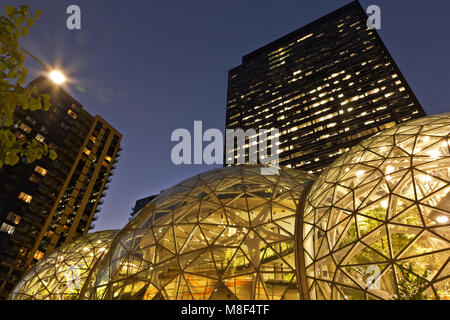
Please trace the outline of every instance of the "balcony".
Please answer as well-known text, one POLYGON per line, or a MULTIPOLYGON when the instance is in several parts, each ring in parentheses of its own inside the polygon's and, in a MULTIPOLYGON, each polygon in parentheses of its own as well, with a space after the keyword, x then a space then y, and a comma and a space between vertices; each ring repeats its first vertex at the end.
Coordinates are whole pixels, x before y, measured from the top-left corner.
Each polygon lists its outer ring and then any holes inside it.
POLYGON ((36 216, 40 218, 45 219, 47 218, 47 214, 45 213, 41 210, 36 210, 32 212, 36 215, 36 216))
POLYGON ((7 255, 12 258, 15 258, 18 254, 18 253, 14 251, 7 248, 6 250, 5 248, 3 252, 7 255))
POLYGON ((26 223, 30 224, 39 228, 42 227, 41 223, 41 219, 37 217, 35 216, 37 215, 32 215, 28 213, 24 215, 23 214, 22 218, 26 223))
POLYGON ((5 257, 0 261, 0 265, 4 266, 8 268, 14 268, 16 263, 15 259, 13 259, 9 257, 5 257))
POLYGON ((59 171, 65 178, 68 175, 69 171, 66 166, 65 168, 62 164, 58 164, 60 165, 55 166, 56 170, 59 171))
POLYGON ((20 226, 16 227, 15 231, 21 233, 23 235, 27 236, 27 232, 28 232, 27 228, 22 225, 23 226, 20 226))
POLYGON ((58 174, 53 170, 49 170, 51 171, 48 171, 49 176, 53 179, 56 180, 61 183, 61 185, 63 184, 65 180, 58 174))
POLYGON ((60 190, 60 186, 57 185, 55 181, 52 178, 48 179, 50 178, 45 179, 45 177, 42 182, 43 182, 43 184, 49 188, 53 189, 53 190, 58 192, 60 190))

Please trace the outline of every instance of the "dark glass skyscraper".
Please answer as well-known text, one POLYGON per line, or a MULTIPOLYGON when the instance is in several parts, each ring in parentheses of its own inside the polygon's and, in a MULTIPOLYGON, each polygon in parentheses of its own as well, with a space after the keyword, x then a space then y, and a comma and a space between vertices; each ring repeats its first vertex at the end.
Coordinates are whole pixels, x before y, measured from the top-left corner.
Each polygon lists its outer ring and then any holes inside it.
POLYGON ((357 0, 243 57, 241 65, 229 71, 226 123, 226 129, 279 129, 280 165, 295 167, 313 173, 319 172, 351 147, 377 132, 408 120, 425 116, 424 111, 376 31, 367 27, 367 15, 357 0))
POLYGON ((0 172, 0 298, 5 298, 14 285, 33 262, 40 260, 43 256, 62 244, 88 232, 93 226, 92 222, 96 220, 99 209, 119 155, 122 135, 99 116, 93 116, 84 109, 81 104, 62 89, 43 76, 29 84, 37 87, 40 92, 51 95, 52 106, 49 111, 40 110, 31 112, 20 109, 15 113, 15 124, 12 130, 18 139, 25 137, 47 143, 50 148, 56 150, 58 157, 55 162, 45 157, 29 165, 25 159, 13 167, 3 166, 0 172))

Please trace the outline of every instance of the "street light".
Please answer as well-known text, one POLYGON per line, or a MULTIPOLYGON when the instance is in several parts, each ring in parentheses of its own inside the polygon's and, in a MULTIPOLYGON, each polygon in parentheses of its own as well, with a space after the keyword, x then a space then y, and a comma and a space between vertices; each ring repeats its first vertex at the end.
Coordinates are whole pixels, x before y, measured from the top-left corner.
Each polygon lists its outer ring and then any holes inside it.
POLYGON ((54 83, 59 85, 60 84, 64 83, 66 80, 66 78, 62 72, 51 68, 51 67, 45 64, 28 51, 27 50, 20 47, 21 50, 32 58, 44 67, 45 71, 46 71, 48 76, 54 83))
POLYGON ((65 82, 66 81, 66 77, 59 71, 57 70, 53 70, 48 74, 50 79, 56 84, 61 84, 65 82))

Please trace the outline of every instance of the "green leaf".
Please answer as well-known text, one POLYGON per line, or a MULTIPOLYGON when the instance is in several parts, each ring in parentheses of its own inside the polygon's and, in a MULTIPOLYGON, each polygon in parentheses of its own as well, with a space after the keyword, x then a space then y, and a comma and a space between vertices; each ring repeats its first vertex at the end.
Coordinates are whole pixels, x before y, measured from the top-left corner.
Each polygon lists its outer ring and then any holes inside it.
POLYGON ((52 160, 56 160, 57 158, 57 154, 54 150, 50 149, 49 152, 49 158, 52 160))
POLYGON ((6 155, 5 160, 5 164, 12 166, 18 163, 19 159, 19 156, 18 158, 17 154, 10 153, 6 155))
POLYGON ((32 27, 34 24, 34 19, 31 17, 29 17, 27 21, 27 23, 28 27, 32 27))
POLYGON ((45 111, 48 111, 51 106, 50 100, 50 96, 48 94, 44 94, 43 96, 44 108, 45 111))
POLYGON ((26 15, 30 6, 28 5, 20 5, 19 7, 21 12, 22 12, 23 15, 26 15))
POLYGON ((9 74, 8 72, 8 77, 9 79, 13 79, 17 77, 17 73, 12 70, 10 70, 9 74))
POLYGON ((29 29, 27 27, 23 26, 22 25, 21 29, 23 36, 26 37, 29 35, 29 29))
POLYGON ((35 25, 42 12, 39 9, 32 13, 29 6, 22 5, 17 7, 11 6, 7 6, 4 8, 6 15, 0 15, 0 57, 3 57, 0 62, 0 121, 1 125, 0 134, 0 168, 5 165, 13 166, 22 158, 26 158, 27 161, 32 162, 45 156, 56 158, 56 152, 48 150, 48 146, 39 143, 35 140, 23 136, 19 141, 15 136, 8 128, 14 124, 14 112, 18 109, 26 110, 26 113, 43 108, 47 109, 51 106, 50 97, 44 97, 36 87, 22 86, 26 84, 28 70, 25 66, 26 57, 20 48, 19 39, 30 34, 30 28, 35 25))
POLYGON ((16 11, 16 9, 12 6, 8 6, 5 8, 5 12, 7 16, 12 16, 16 11))

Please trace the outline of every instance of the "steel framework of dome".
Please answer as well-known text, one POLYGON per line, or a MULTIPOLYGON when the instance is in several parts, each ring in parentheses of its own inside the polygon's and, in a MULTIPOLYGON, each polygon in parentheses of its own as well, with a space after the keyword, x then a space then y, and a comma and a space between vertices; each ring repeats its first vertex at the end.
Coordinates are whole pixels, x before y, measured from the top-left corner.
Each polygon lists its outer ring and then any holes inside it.
POLYGON ((300 249, 306 272, 302 277, 311 299, 449 299, 450 273, 450 224, 450 154, 449 150, 450 114, 419 119, 379 133, 352 149, 333 163, 317 180, 307 198, 301 231, 297 235, 304 251, 300 249))
POLYGON ((97 279, 90 298, 95 299, 287 299, 299 299, 295 268, 294 234, 297 203, 313 176, 297 170, 281 169, 278 175, 260 175, 260 167, 243 166, 216 169, 187 180, 164 192, 150 205, 143 209, 140 213, 117 237, 97 273, 97 279))
POLYGON ((57 250, 38 263, 15 288, 12 299, 326 299, 450 299, 450 113, 411 121, 374 135, 341 156, 317 178, 299 170, 285 168, 273 175, 261 175, 259 166, 238 166, 212 170, 184 181, 162 193, 144 208, 119 233, 109 232, 93 234, 57 250), (70 265, 80 266, 82 282, 75 291, 74 284, 66 280, 75 278, 70 265))
POLYGON ((78 238, 72 242, 59 248, 38 262, 15 287, 11 294, 10 299, 17 300, 68 300, 79 299, 83 289, 84 285, 96 263, 107 250, 113 239, 117 231, 102 231, 83 236, 78 238))

